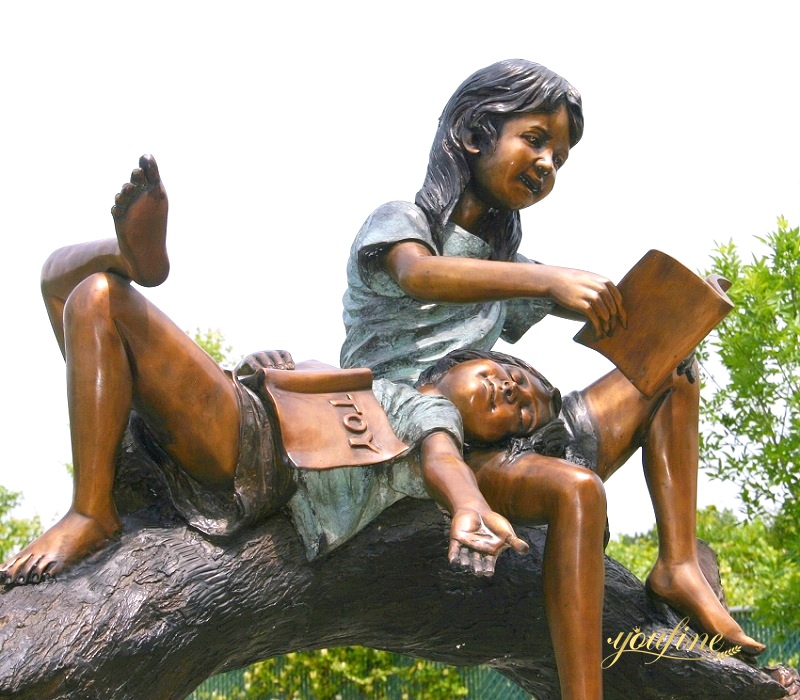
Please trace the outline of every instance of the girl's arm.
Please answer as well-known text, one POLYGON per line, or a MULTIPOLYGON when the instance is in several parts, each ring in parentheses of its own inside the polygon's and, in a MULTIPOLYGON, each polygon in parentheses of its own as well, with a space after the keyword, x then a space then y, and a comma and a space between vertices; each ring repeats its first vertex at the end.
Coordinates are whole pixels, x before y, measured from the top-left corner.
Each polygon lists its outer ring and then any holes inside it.
POLYGON ((453 438, 447 433, 439 431, 428 435, 423 441, 421 447, 421 463, 426 486, 431 496, 452 514, 448 558, 450 562, 467 568, 479 575, 491 576, 494 572, 495 561, 498 555, 509 547, 520 553, 526 553, 529 548, 526 542, 517 537, 509 522, 502 516, 492 510, 480 492, 473 472, 463 460, 460 451, 453 438))
POLYGON ((574 317, 578 314, 591 322, 597 335, 601 337, 610 334, 619 323, 626 328, 627 319, 620 293, 612 282, 596 274, 579 270, 538 264, 530 264, 433 255, 424 245, 410 241, 393 245, 383 256, 383 266, 406 294, 417 299, 434 302, 471 303, 523 297, 550 297, 574 317))

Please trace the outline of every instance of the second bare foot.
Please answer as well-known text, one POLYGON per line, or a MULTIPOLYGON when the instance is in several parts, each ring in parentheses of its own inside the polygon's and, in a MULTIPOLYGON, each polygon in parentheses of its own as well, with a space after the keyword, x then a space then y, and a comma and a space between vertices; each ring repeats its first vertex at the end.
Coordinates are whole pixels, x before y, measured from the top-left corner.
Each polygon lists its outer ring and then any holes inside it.
POLYGON ((116 196, 111 212, 114 220, 118 243, 126 268, 121 272, 140 285, 150 287, 160 285, 168 276, 170 267, 166 247, 168 204, 167 195, 159 174, 157 163, 151 155, 143 155, 139 161, 139 167, 132 172, 130 181, 124 185, 116 196))
POLYGON ((102 525, 99 521, 71 510, 57 523, 36 539, 16 556, 0 567, 0 584, 13 586, 27 584, 34 584, 54 577, 61 572, 104 546, 121 529, 118 521, 102 525))
POLYGON ((670 566, 657 562, 646 581, 648 591, 671 607, 680 614, 688 616, 691 622, 710 635, 720 634, 724 641, 731 646, 740 646, 745 654, 756 655, 764 651, 765 646, 747 635, 721 603, 703 575, 699 567, 690 563, 674 566, 670 566))

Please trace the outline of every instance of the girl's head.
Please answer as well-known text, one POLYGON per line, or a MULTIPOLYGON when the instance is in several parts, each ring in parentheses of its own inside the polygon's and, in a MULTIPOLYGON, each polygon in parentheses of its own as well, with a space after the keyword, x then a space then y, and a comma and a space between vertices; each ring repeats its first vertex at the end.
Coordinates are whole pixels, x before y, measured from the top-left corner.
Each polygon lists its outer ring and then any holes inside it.
MULTIPOLYGON (((493 149, 503 124, 509 118, 528 113, 553 113, 565 105, 569 121, 570 148, 579 141, 583 132, 583 118, 580 94, 566 80, 543 66, 520 58, 499 62, 479 70, 462 83, 445 106, 430 153, 427 173, 422 189, 417 193, 416 202, 426 213, 435 235, 444 227, 471 177, 470 160, 467 144, 476 144, 486 153, 493 149)), ((492 245, 494 259, 507 260, 514 257, 521 237, 518 211, 493 210, 486 218, 479 234, 492 245)))

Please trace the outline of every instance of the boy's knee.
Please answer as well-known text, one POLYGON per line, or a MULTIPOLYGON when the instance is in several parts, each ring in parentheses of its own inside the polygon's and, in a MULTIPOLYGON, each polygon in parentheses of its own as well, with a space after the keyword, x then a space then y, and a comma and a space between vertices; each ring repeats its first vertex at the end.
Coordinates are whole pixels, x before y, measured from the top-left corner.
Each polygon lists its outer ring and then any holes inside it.
POLYGON ((94 273, 83 280, 72 290, 66 302, 64 314, 66 319, 73 318, 78 314, 84 314, 88 312, 109 314, 111 306, 109 302, 116 288, 125 283, 114 275, 107 273, 94 273))

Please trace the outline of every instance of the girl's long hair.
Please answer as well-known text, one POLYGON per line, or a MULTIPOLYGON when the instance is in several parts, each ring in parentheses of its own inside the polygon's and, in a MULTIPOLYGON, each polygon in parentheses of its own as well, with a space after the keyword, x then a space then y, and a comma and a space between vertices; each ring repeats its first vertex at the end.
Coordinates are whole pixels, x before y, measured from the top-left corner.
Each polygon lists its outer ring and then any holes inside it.
MULTIPOLYGON (((580 94, 565 79, 543 66, 520 58, 497 62, 476 72, 461 84, 445 106, 430 153, 426 178, 415 199, 416 203, 426 214, 436 242, 440 244, 440 236, 471 176, 465 143, 470 136, 483 149, 494 148, 503 121, 512 116, 534 112, 553 113, 564 103, 569 114, 571 148, 579 141, 583 132, 583 114, 580 94)), ((482 221, 477 234, 492 246, 492 260, 510 260, 514 258, 521 240, 520 212, 491 209, 482 221)))

